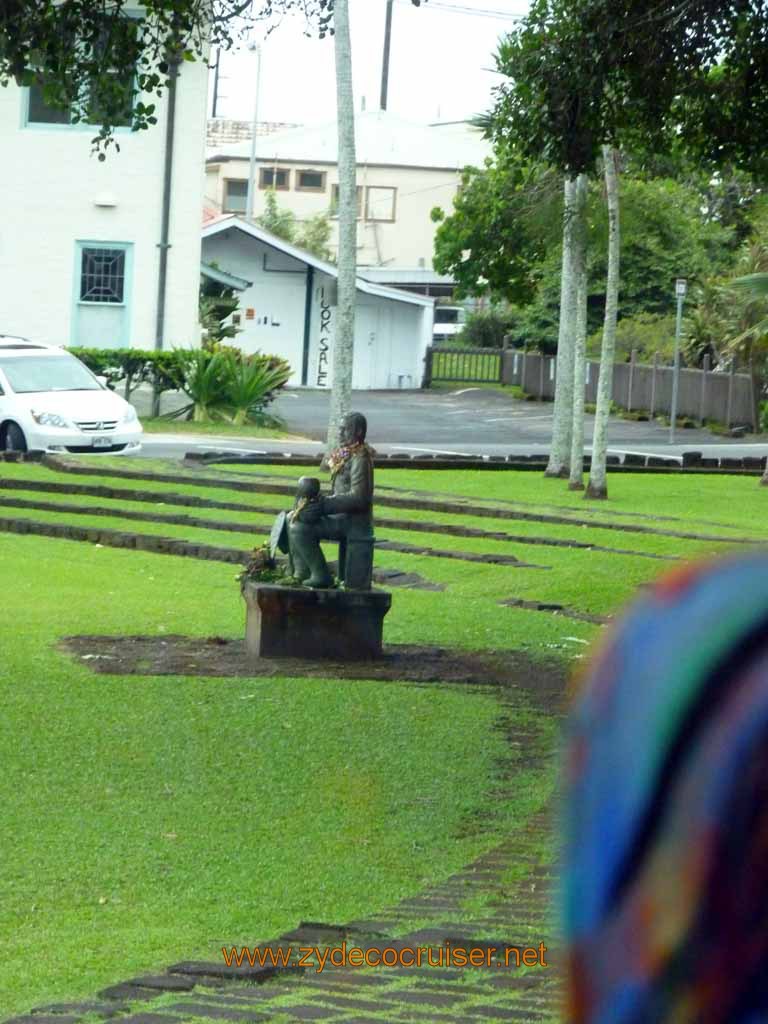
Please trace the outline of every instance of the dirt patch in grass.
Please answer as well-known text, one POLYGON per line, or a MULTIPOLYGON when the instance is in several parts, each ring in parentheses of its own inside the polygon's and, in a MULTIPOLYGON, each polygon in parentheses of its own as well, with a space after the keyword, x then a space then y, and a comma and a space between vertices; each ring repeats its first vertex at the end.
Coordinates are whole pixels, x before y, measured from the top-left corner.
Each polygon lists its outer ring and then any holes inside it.
POLYGON ((195 676, 216 677, 269 677, 385 680, 421 684, 458 684, 524 691, 536 706, 546 710, 557 710, 564 692, 568 671, 561 662, 534 660, 519 651, 468 651, 463 649, 416 645, 386 645, 382 659, 363 663, 348 663, 329 660, 316 661, 294 658, 252 658, 247 655, 244 640, 219 637, 198 638, 180 635, 152 636, 111 636, 82 635, 63 638, 58 647, 97 673, 108 675, 195 676))

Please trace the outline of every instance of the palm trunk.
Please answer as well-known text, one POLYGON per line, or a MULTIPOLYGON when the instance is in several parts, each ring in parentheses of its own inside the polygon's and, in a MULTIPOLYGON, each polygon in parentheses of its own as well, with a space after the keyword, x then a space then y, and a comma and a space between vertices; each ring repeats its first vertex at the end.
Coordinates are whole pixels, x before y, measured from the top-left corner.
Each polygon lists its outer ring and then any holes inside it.
POLYGON ((564 188, 563 239, 559 328, 556 367, 555 392, 551 449, 545 477, 567 477, 569 473, 571 448, 571 435, 573 415, 573 349, 576 297, 573 272, 573 251, 574 203, 576 187, 575 179, 566 178, 564 188))
POLYGON ((583 468, 585 381, 585 354, 587 323, 587 246, 586 217, 587 177, 581 173, 577 179, 574 215, 573 268, 577 298, 576 303, 573 351, 573 412, 569 484, 571 490, 583 490, 583 468))
POLYGON ((332 376, 332 389, 327 439, 327 451, 338 446, 341 420, 350 412, 353 366, 355 323, 357 214, 354 106, 348 0, 335 0, 334 12, 337 107, 339 196, 338 209, 339 235, 338 260, 338 302, 336 318, 332 376))
POLYGON ((589 483, 585 494, 585 498, 607 499, 607 432, 611 405, 620 273, 620 215, 618 173, 618 152, 610 146, 603 146, 603 155, 609 225, 607 282, 603 333, 589 483))

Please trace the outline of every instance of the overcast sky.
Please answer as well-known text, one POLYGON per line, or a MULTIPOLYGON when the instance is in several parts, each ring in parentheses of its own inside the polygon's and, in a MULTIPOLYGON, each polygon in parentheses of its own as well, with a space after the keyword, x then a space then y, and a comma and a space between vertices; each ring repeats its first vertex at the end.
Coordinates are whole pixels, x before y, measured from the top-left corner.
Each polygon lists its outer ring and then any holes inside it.
MULTIPOLYGON (((529 0, 427 0, 417 9, 407 0, 394 0, 388 110, 412 121, 460 120, 490 108, 492 87, 497 77, 490 71, 499 37, 514 28, 516 17, 526 12, 529 0)), ((294 17, 285 19, 265 40, 262 31, 262 70, 258 120, 311 124, 335 119, 334 47, 332 39, 304 38, 304 20, 294 17)), ((386 0, 350 0, 355 100, 358 111, 365 100, 367 110, 378 109, 379 103, 386 0)), ((245 120, 252 119, 256 72, 256 55, 243 50, 222 55, 217 116, 245 120)))

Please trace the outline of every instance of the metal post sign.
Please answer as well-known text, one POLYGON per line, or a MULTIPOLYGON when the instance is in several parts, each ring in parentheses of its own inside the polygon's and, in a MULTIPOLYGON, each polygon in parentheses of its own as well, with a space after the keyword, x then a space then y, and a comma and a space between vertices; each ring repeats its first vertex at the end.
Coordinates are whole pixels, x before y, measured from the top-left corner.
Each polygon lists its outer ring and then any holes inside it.
POLYGON ((685 297, 687 290, 687 279, 683 278, 676 279, 675 287, 676 295, 679 297, 685 297))

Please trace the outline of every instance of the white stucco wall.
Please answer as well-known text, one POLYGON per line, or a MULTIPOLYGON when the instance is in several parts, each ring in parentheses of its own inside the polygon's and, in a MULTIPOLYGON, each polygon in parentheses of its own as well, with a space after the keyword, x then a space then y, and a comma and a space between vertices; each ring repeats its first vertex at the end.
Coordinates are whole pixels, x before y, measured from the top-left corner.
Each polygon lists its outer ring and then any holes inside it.
MULTIPOLYGON (((284 357, 292 367, 291 386, 301 386, 304 355, 304 331, 307 294, 307 265, 231 227, 203 239, 203 261, 216 264, 222 270, 252 282, 251 286, 240 294, 241 332, 234 342, 246 352, 259 351, 284 357)), ((431 301, 418 304, 400 299, 367 294, 358 289, 357 297, 353 386, 360 389, 377 388, 420 387, 424 354, 431 338, 433 312, 431 301)), ((335 278, 317 269, 313 272, 306 384, 310 387, 330 387, 332 379, 335 326, 335 278)))
MULTIPOLYGON (((49 344, 76 344, 76 242, 131 243, 131 268, 126 292, 127 344, 138 347, 154 348, 162 200, 166 97, 157 102, 158 125, 140 133, 119 130, 120 153, 111 151, 103 163, 91 154, 92 126, 25 125, 26 91, 12 84, 0 89, 0 137, 3 141, 0 180, 3 213, 0 230, 0 333, 18 333, 49 344), (114 206, 95 206, 96 199, 114 199, 114 206)), ((208 68, 202 64, 184 64, 178 85, 166 309, 165 347, 199 343, 198 306, 200 243, 200 213, 203 189, 205 124, 208 68)), ((101 343, 106 347, 120 341, 107 330, 101 343)))

